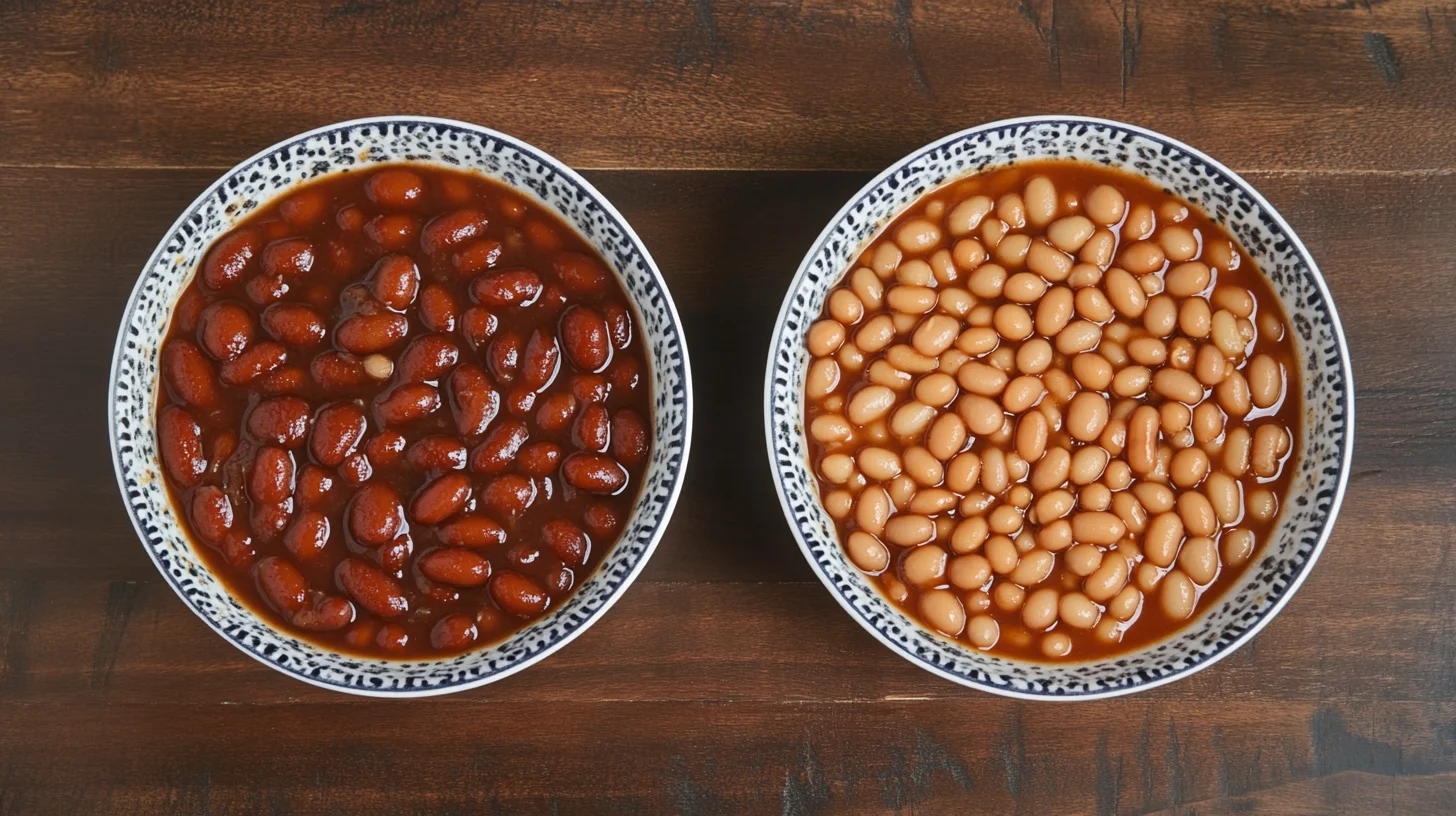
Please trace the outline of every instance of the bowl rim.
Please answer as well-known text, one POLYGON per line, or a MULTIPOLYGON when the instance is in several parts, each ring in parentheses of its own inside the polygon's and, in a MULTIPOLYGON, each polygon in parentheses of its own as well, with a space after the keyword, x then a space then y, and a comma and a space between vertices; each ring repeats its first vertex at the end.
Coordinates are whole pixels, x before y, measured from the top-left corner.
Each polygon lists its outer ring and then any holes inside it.
MULTIPOLYGON (((1113 698, 1157 688, 1208 668, 1244 646, 1279 614, 1307 578, 1329 540, 1343 500, 1351 469, 1355 431, 1355 390, 1349 350, 1337 309, 1324 277, 1310 252, 1282 215, 1252 184, 1216 159, 1179 140, 1150 129, 1112 119, 1075 115, 1040 114, 1002 119, 962 129, 921 146, 893 162, 849 197, 811 244, 789 284, 770 338, 764 381, 764 428, 769 467, 781 508, 801 552, 814 574, 849 616, 890 651, 922 669, 957 684, 1006 697, 1024 700, 1074 702, 1113 698), (800 289, 813 261, 837 227, 857 203, 892 176, 921 157, 944 146, 973 135, 1023 125, 1068 123, 1121 129, 1182 152, 1214 168, 1239 186, 1282 229, 1306 266, 1328 310, 1345 385, 1342 396, 1346 414, 1345 437, 1340 447, 1341 464, 1335 492, 1315 544, 1280 596, 1245 632, 1208 656, 1164 676, 1108 690, 1074 693, 1046 693, 1003 687, 954 674, 907 651, 884 634, 839 590, 812 553, 807 538, 794 517, 775 456, 774 392, 774 363, 794 294, 800 289)), ((1014 674, 1016 664, 1038 665, 1030 661, 1007 660, 1014 674)))
MULTIPOLYGON (((249 156, 223 172, 185 207, 170 226, 140 270, 122 313, 112 356, 106 396, 109 446, 117 485, 128 517, 140 543, 160 575, 186 607, 222 639, 256 661, 288 677, 334 692, 373 698, 418 698, 444 695, 477 688, 505 679, 538 663, 569 644, 607 614, 640 575, 660 543, 681 494, 691 449, 694 408, 692 374, 686 331, 662 273, 640 236, 606 196, 565 162, 527 142, 488 127, 450 118, 402 114, 356 118, 332 123, 289 136, 249 156), (188 219, 234 175, 284 148, 330 132, 362 127, 418 124, 443 126, 467 131, 502 142, 551 168, 586 192, 622 229, 626 240, 640 252, 645 267, 660 286, 669 321, 681 341, 681 375, 684 389, 682 450, 664 503, 640 557, 610 595, 578 625, 536 653, 504 669, 470 680, 425 688, 383 689, 329 682, 305 674, 292 665, 281 665, 246 647, 194 604, 148 545, 148 536, 127 497, 125 474, 119 448, 116 393, 127 333, 150 270, 158 263, 170 238, 182 228, 188 219)), ((244 602, 240 604, 262 626, 281 632, 244 602)), ((294 637, 309 648, 328 654, 349 655, 324 648, 309 640, 294 637)), ((399 663, 430 663, 431 659, 413 659, 399 663)), ((491 646, 507 643, 519 633, 515 633, 491 646)), ((176 507, 168 500, 176 524, 176 507)), ((458 654, 437 660, 459 659, 458 654)))

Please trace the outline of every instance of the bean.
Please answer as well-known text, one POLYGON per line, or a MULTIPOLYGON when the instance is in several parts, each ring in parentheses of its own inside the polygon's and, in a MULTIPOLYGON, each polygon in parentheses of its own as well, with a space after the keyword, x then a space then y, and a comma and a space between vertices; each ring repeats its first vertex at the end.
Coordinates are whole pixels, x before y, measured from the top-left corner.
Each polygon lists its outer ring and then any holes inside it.
POLYGON ((1158 238, 1158 243, 1170 261, 1186 261, 1196 256, 1199 251, 1199 242, 1193 231, 1185 227, 1179 226, 1167 226, 1162 229, 1158 238))
POLYGON ((1082 216, 1069 216, 1057 220, 1048 225, 1046 231, 1046 238, 1057 248, 1068 253, 1076 253, 1092 237, 1096 228, 1092 221, 1082 216))
MULTIPOLYGON (((1043 280, 1054 282, 1066 281, 1073 268, 1074 262, 1071 256, 1040 240, 1030 241, 1025 256, 1025 266, 1043 280)), ((1008 290, 1012 281, 1007 281, 1008 290)), ((1008 292, 1007 297, 1012 297, 1008 292)))
POLYGON ((1039 549, 1034 549, 1024 555, 1008 576, 1011 581, 1023 587, 1029 587, 1040 583, 1049 577, 1055 564, 1054 556, 1049 552, 1039 549))
POLYGON ((1176 512, 1160 512, 1149 520, 1143 539, 1143 550, 1145 558, 1150 562, 1160 567, 1168 567, 1172 565, 1184 536, 1185 529, 1183 521, 1176 512))
POLYGON ((1242 477, 1249 469, 1252 444, 1252 436, 1246 428, 1238 427, 1228 431, 1221 453, 1222 457, 1222 464, 1224 471, 1234 477, 1242 477))
POLYGON ((1109 303, 1121 314, 1130 318, 1144 316, 1149 304, 1148 298, 1136 278, 1123 269, 1114 267, 1108 270, 1104 280, 1104 287, 1109 303))
POLYGON ((1104 557, 1097 569, 1083 581, 1082 590, 1090 599, 1099 603, 1107 603, 1120 592, 1126 584, 1129 570, 1127 559, 1120 557, 1104 557))
POLYGON ((1218 403, 1227 415, 1231 417, 1244 418, 1252 408, 1252 397, 1250 388, 1242 373, 1236 370, 1229 372, 1225 378, 1214 390, 1214 395, 1218 403))
POLYGON ((1070 467, 1071 454, 1064 448, 1052 447, 1034 467, 1031 474, 1031 486, 1034 491, 1041 493, 1045 493, 1060 487, 1067 479, 1070 467))
POLYGON ((899 546, 906 547, 916 546, 931 541, 935 534, 935 526, 931 519, 923 515, 896 515, 887 522, 885 527, 884 538, 899 546))
MULTIPOLYGON (((891 343, 895 335, 894 321, 890 316, 882 314, 868 320, 855 334, 854 343, 864 353, 873 353, 881 350, 891 343)), ((810 346, 811 354, 817 349, 822 350, 830 344, 832 338, 825 336, 819 346, 810 346)), ((834 321, 833 326, 839 326, 839 331, 843 331, 843 326, 834 321)), ((833 328, 826 328, 825 334, 833 333, 833 328)), ((830 321, 820 321, 826 325, 830 321)), ((834 343, 834 348, 838 348, 838 343, 834 343)))
POLYGON ((1164 278, 1166 291, 1169 295, 1182 298, 1197 295, 1207 289, 1212 279, 1211 271, 1207 265, 1195 261, 1186 263, 1181 263, 1168 271, 1164 278))
POLYGON ((885 362, 897 369, 912 375, 917 374, 925 374, 936 370, 939 366, 939 360, 934 356, 925 356, 911 346, 900 344, 889 347, 885 353, 885 362))
POLYGON ((1025 412, 1039 401, 1045 393, 1046 389, 1042 381, 1034 376, 1027 375, 1015 378, 1008 383, 1002 395, 1002 404, 1005 410, 1014 414, 1019 414, 1025 412))
POLYGON ((1246 369, 1251 401, 1253 405, 1262 408, 1269 408, 1278 401, 1283 391, 1283 377, 1280 364, 1267 354, 1258 354, 1251 358, 1246 369))
MULTIPOLYGON (((811 354, 817 357, 824 357, 836 351, 845 340, 846 334, 844 325, 834 320, 821 320, 811 325, 806 335, 806 344, 811 354)), ((607 342, 604 320, 601 324, 601 335, 599 339, 602 346, 607 342)), ((589 371, 596 371, 601 365, 595 366, 580 366, 589 371)), ((600 356, 604 358, 607 351, 602 347, 600 356)), ((567 315, 577 310, 573 309, 567 315)))
POLYGON ((922 594, 919 603, 919 610, 922 617, 929 625, 947 635, 957 636, 965 627, 965 610, 959 598, 951 590, 935 589, 922 594))
POLYGON ((1252 532, 1244 528, 1236 528, 1225 533, 1220 542, 1220 549, 1223 563, 1230 568, 1235 568, 1245 563, 1252 555, 1255 545, 1255 539, 1252 532))
POLYGON ((1164 398, 1181 402, 1191 406, 1201 401, 1204 395, 1204 388, 1193 375, 1175 369, 1163 368, 1154 373, 1152 384, 1153 391, 1164 398))
POLYGON ((1077 629, 1091 629, 1097 622, 1101 613, 1099 609, 1087 596, 1077 592, 1070 592, 1060 597, 1058 613, 1060 620, 1067 625, 1077 629))
POLYGON ((971 393, 989 397, 1000 396, 1009 381, 1006 373, 983 363, 973 362, 968 362, 961 367, 957 373, 957 381, 962 388, 971 393))
POLYGON ((1021 417, 1017 422, 1016 441, 1016 450, 1021 457, 1029 462, 1033 462, 1040 459, 1046 448, 1049 430, 1045 417, 1039 413, 1033 412, 1021 417))
POLYGON ((970 553, 981 547, 986 540, 989 533, 989 526, 986 520, 980 517, 973 517, 958 522, 954 528, 951 537, 951 550, 958 554, 970 553))
POLYGON ((1212 302, 1219 308, 1229 311, 1235 318, 1248 318, 1253 314, 1255 302, 1249 291, 1239 287, 1230 285, 1221 285, 1214 288, 1211 298, 1212 302))
POLYGON ((821 358, 812 362, 807 373, 805 387, 806 395, 812 399, 821 399, 829 394, 838 386, 840 379, 840 373, 838 365, 833 359, 821 358))
POLYGON ((1088 216, 1098 224, 1107 225, 1112 225, 1121 221, 1126 211, 1126 201, 1122 194, 1112 187, 1107 185, 1099 185, 1091 190, 1083 199, 1083 205, 1088 216))
POLYGON ((1211 583, 1218 574, 1219 564, 1217 547, 1211 538, 1201 537, 1188 538, 1179 554, 1178 561, 1179 568, 1197 585, 1205 586, 1211 583))
POLYGON ((1011 539, 1004 535, 997 534, 990 537, 985 543, 983 552, 995 573, 1003 575, 1012 572, 1019 561, 1020 555, 1011 539))
POLYGON ((1197 536, 1212 536, 1219 528, 1219 521, 1208 499, 1201 493, 1186 490, 1178 495, 1177 502, 1178 514, 1189 534, 1197 536))
POLYGON ((1274 476, 1278 473, 1281 458, 1288 449, 1290 444, 1288 435, 1284 428, 1274 423, 1266 423, 1259 426, 1254 430, 1250 452, 1250 461, 1255 474, 1266 478, 1274 476))
POLYGON ((1060 519, 1044 525, 1034 535, 1035 544, 1045 550, 1052 552, 1059 552, 1068 548, 1073 542, 1070 523, 1060 519))
POLYGON ((565 481, 572 486, 587 492, 606 494, 615 494, 623 488, 627 481, 627 474, 620 464, 610 457, 599 453, 577 452, 566 457, 562 463, 562 474, 565 481))
POLYGON ((204 457, 201 438, 202 429, 195 419, 186 409, 174 405, 165 407, 159 412, 157 429, 159 450, 164 468, 173 481, 184 488, 196 484, 207 470, 207 462, 204 457))
POLYGON ((845 547, 851 561, 864 572, 875 574, 885 571, 889 564, 889 552, 876 536, 864 531, 851 532, 846 540, 845 547))
POLYGON ((1268 489, 1260 488, 1252 491, 1248 494, 1246 505, 1251 516, 1255 519, 1261 521, 1269 521, 1276 516, 1278 509, 1278 501, 1274 494, 1268 489))
POLYGON ((904 251, 908 253, 916 253, 923 252, 932 248, 940 242, 941 236, 939 227, 930 221, 923 219, 914 219, 901 226, 895 235, 895 243, 904 251))
POLYGON ((993 600, 997 607, 1007 613, 1014 613, 1020 610, 1025 601, 1026 593, 1022 587, 1008 581, 995 583, 993 591, 993 600))
POLYGON ((549 602, 549 597, 545 591, 534 579, 513 570, 503 570, 493 576, 489 585, 490 593, 497 606, 506 613, 523 617, 537 614, 544 610, 549 602))
POLYGON ((1174 454, 1169 466, 1169 475, 1174 484, 1182 488, 1191 488, 1202 482, 1209 472, 1209 461, 1205 452, 1198 448, 1187 448, 1174 454))
POLYGON ((1085 284, 1076 282, 1079 277, 1078 269, 1075 267, 1069 279, 1073 286, 1086 285, 1094 285, 1102 278, 1101 272, 1109 268, 1118 242, 1112 232, 1106 229, 1097 229, 1081 249, 1077 257, 1083 264, 1096 270, 1097 275, 1090 275, 1085 284))
POLYGON ((1084 485, 1079 492, 1078 503, 1083 510, 1098 512, 1106 511, 1110 507, 1112 497, 1111 492, 1106 486, 1099 483, 1084 485))
POLYGON ((960 417, 954 414, 941 414, 931 425, 926 440, 926 447, 938 460, 947 461, 962 449, 967 437, 966 425, 960 417))
POLYGON ((1022 234, 1005 235, 996 245, 995 250, 996 258, 1002 265, 1013 268, 1023 265, 1031 245, 1031 240, 1029 236, 1022 234))
MULTIPOLYGON (((1005 417, 1000 404, 995 401, 980 395, 971 393, 960 396, 955 403, 957 413, 972 433, 980 435, 990 434, 1001 428, 1005 417)), ((853 419, 853 405, 850 412, 853 419)))
POLYGON ((931 515, 936 515, 949 511, 955 507, 959 497, 950 491, 942 488, 931 488, 918 491, 911 500, 908 508, 911 513, 931 515))
POLYGON ((971 617, 966 626, 967 637, 973 645, 981 649, 988 649, 995 645, 999 639, 999 625, 993 617, 984 614, 971 617))
POLYGON ((1015 507, 1009 504, 1003 504, 994 508, 989 516, 989 522, 990 528, 993 532, 1007 535, 1011 535, 1019 531, 1023 525, 1023 518, 1021 512, 1015 507))
POLYGON ((1197 596, 1197 591, 1193 581, 1183 572, 1175 569, 1162 578, 1159 594, 1160 605, 1164 614, 1173 620, 1184 620, 1192 615, 1197 596))
POLYGON ((892 310, 909 315, 917 315, 924 314, 932 310, 936 306, 937 297, 934 290, 924 286, 908 285, 901 284, 890 288, 886 295, 886 301, 892 310))
POLYGON ((902 455, 904 472, 921 485, 928 487, 940 484, 944 479, 944 467, 939 460, 924 447, 915 446, 906 449, 902 455))
POLYGON ((999 218, 1013 228, 1021 228, 1025 226, 1025 204, 1021 196, 1014 192, 1003 195, 998 199, 995 212, 999 218))
POLYGON ((1104 557, 1101 549, 1090 544, 1079 543, 1071 546, 1066 552, 1064 559, 1066 567, 1072 574, 1083 577, 1089 576, 1096 572, 1101 565, 1104 557))
POLYGON ((1198 297, 1192 297, 1183 301, 1179 311, 1178 325, 1181 332, 1191 338, 1202 339, 1208 337, 1211 329, 1211 312, 1207 301, 1198 297))
POLYGON ((1036 176, 1028 181, 1023 194, 1028 222, 1035 226, 1046 226, 1055 217, 1057 208, 1057 195, 1053 183, 1044 176, 1036 176))
POLYGON ((850 277, 850 288, 852 292, 862 303, 865 309, 871 311, 878 310, 884 303, 884 288, 882 282, 871 269, 862 267, 855 270, 850 277))
POLYGON ((927 544, 910 549, 901 559, 901 573, 905 581, 920 587, 931 586, 940 583, 945 573, 947 556, 944 550, 933 544, 927 544))
POLYGON ((1146 275, 1160 270, 1166 262, 1166 256, 1164 250, 1156 244, 1149 241, 1138 241, 1123 249, 1119 259, 1119 266, 1136 275, 1146 275))
POLYGON ((1057 615, 1058 591, 1050 588, 1044 588, 1031 593, 1027 598, 1022 610, 1022 621, 1029 629, 1038 630, 1044 630, 1056 620, 1057 615))
POLYGON ((898 282, 908 284, 920 286, 933 286, 937 283, 932 267, 923 260, 910 260, 899 265, 895 272, 895 278, 898 282))
POLYGON ((1069 323, 1056 336, 1055 346, 1058 352, 1068 356, 1094 349, 1101 340, 1101 328, 1094 323, 1084 320, 1080 320, 1069 323))
POLYGON ((860 471, 868 477, 877 481, 886 481, 899 475, 902 468, 898 454, 886 449, 877 447, 867 447, 858 452, 857 463, 860 471))
POLYGON ((996 308, 993 320, 997 332, 1004 338, 1014 341, 1024 340, 1033 333, 1033 320, 1031 315, 1024 307, 1010 303, 1006 303, 996 308))
POLYGON ((1075 297, 1071 290, 1063 285, 1051 288, 1038 302, 1034 327, 1037 333, 1048 337, 1059 336, 1067 326, 1074 311, 1075 297))
POLYGON ((944 373, 937 372, 928 375, 920 379, 915 385, 914 394, 917 400, 922 403, 939 407, 943 407, 947 405, 954 399, 958 392, 956 379, 944 373))
POLYGON ((1104 391, 1110 386, 1114 376, 1113 367, 1104 357, 1094 352, 1088 352, 1076 355, 1072 360, 1072 369, 1074 376, 1079 384, 1090 391, 1104 391))
POLYGON ((1044 526, 1067 515, 1071 510, 1076 502, 1073 496, 1068 490, 1056 489, 1042 493, 1035 503, 1036 522, 1044 526))
POLYGON ((858 391, 850 399, 847 410, 847 415, 850 421, 857 425, 863 426, 886 415, 894 404, 896 396, 893 390, 881 385, 872 385, 858 391))
POLYGON ((1098 393, 1089 391, 1083 391, 1074 396, 1068 406, 1066 416, 1066 426, 1069 434, 1078 441, 1089 442, 1096 440, 1106 426, 1109 416, 1109 407, 1105 397, 1098 393))
POLYGON ((1116 544, 1126 533, 1126 526, 1116 515, 1106 512, 1087 512, 1083 511, 1072 516, 1071 521, 1074 540, 1083 543, 1107 545, 1116 544))
POLYGON ((1072 483, 1079 485, 1086 485, 1096 481, 1102 474, 1109 460, 1109 453, 1101 447, 1089 445, 1078 450, 1072 457, 1070 467, 1070 479, 1072 483))
POLYGON ((1138 365, 1124 368, 1117 372, 1111 383, 1111 390, 1113 394, 1122 397, 1138 397, 1145 393, 1151 381, 1151 371, 1146 367, 1138 365))

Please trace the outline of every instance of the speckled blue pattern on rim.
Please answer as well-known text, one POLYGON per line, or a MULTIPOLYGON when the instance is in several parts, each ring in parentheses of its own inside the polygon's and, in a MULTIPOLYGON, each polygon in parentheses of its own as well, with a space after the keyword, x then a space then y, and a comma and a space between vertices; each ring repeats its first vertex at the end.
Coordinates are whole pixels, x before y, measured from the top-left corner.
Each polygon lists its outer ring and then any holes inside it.
POLYGON ((806 256, 788 290, 770 345, 765 390, 766 436, 776 489, 795 537, 815 573, 849 614, 887 647, 918 666, 954 682, 1006 696, 1030 699, 1096 699, 1156 687, 1207 667, 1244 644, 1278 613, 1307 575, 1327 541, 1344 492, 1353 446, 1353 385, 1348 352, 1332 299, 1315 263, 1283 218, 1247 182, 1213 159, 1169 137, 1127 124, 1085 117, 1047 116, 999 121, 952 134, 901 159, 860 190, 830 222, 806 256), (803 342, 807 326, 820 315, 828 291, 846 275, 859 251, 885 224, 924 193, 957 178, 1024 159, 1073 158, 1119 168, 1147 177, 1198 206, 1230 230, 1256 261, 1289 314, 1303 385, 1303 425, 1293 462, 1295 476, 1274 533, 1240 582, 1176 636, 1139 651, 1108 660, 1063 664, 1044 664, 1007 660, 930 633, 895 608, 845 557, 831 521, 819 502, 803 425, 803 386, 809 358, 803 342))
POLYGON ((624 219, 596 189, 560 161, 512 137, 465 122, 413 116, 354 120, 320 128, 278 143, 236 166, 201 194, 172 226, 144 268, 125 310, 114 354, 107 408, 115 472, 132 522, 151 559, 185 604, 230 643, 266 665, 313 685, 354 694, 395 697, 424 696, 464 690, 498 680, 532 665, 571 641, 604 614, 642 570, 659 541, 679 495, 688 454, 692 420, 691 376, 684 332, 667 288, 649 253, 624 219), (232 225, 298 183, 329 173, 364 169, 385 161, 421 162, 477 171, 527 194, 571 223, 607 260, 635 304, 640 320, 639 340, 649 346, 655 439, 643 486, 623 534, 604 561, 565 604, 496 646, 439 660, 387 661, 338 654, 271 628, 231 595, 198 559, 177 521, 162 482, 153 428, 157 394, 159 347, 174 304, 210 243, 232 225))

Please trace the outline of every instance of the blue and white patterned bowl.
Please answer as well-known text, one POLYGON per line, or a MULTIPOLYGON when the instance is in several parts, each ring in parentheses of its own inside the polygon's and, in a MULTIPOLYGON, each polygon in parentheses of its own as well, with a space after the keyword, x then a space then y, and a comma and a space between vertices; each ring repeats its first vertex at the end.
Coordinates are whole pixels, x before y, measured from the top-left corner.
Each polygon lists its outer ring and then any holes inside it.
POLYGON ((472 688, 506 677, 550 655, 600 619, 643 569, 660 539, 678 497, 689 451, 692 417, 691 377, 684 331, 664 281, 644 245, 616 209, 589 183, 556 159, 510 136, 463 122, 423 117, 387 117, 349 121, 317 129, 276 144, 233 168, 198 197, 169 230, 143 270, 127 306, 116 342, 109 391, 110 438, 116 473, 130 517, 151 559, 185 604, 226 640, 266 665, 313 685, 353 694, 393 697, 429 696, 472 688), (272 628, 236 599, 203 565, 180 527, 164 487, 154 434, 160 347, 174 305, 211 242, 257 208, 299 184, 325 174, 364 170, 384 161, 428 163, 480 172, 547 206, 576 228, 614 269, 642 319, 642 337, 651 355, 651 385, 655 408, 654 446, 641 494, 619 542, 568 602, 498 645, 445 659, 411 662, 367 659, 335 653, 272 628))
POLYGON ((893 651, 922 668, 957 683, 1006 696, 1033 699, 1097 699, 1157 687, 1207 667, 1248 641, 1279 612, 1308 574, 1328 538, 1345 489, 1353 444, 1353 386, 1348 350, 1329 291, 1313 259, 1285 221, 1251 185, 1218 162, 1177 140, 1131 125, 1086 117, 1048 116, 999 121, 950 135, 902 158, 860 190, 830 222, 803 261, 790 286, 772 337, 766 377, 765 420, 773 476, 783 508, 806 559, 829 591, 855 620, 893 651), (1065 664, 1041 664, 1009 660, 987 654, 930 633, 897 609, 846 559, 831 520, 819 502, 803 421, 803 389, 809 359, 803 339, 808 326, 819 317, 829 290, 843 278, 855 257, 880 228, 926 192, 961 177, 1018 161, 1070 157, 1142 175, 1202 208, 1235 235, 1262 270, 1289 315, 1299 361, 1305 411, 1294 464, 1295 475, 1275 532, 1241 582, 1179 633, 1149 648, 1113 659, 1065 664))

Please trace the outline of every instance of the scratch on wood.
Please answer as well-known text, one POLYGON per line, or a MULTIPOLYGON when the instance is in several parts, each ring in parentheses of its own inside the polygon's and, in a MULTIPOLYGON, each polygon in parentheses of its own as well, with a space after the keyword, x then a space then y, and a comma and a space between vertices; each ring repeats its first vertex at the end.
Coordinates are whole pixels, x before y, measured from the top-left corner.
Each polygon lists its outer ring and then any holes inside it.
POLYGON ((911 0, 894 0, 892 12, 892 39, 905 53, 910 64, 913 80, 922 93, 933 98, 935 95, 929 83, 914 43, 911 27, 911 0))
POLYGON ((999 746, 999 751, 1005 774, 1005 789, 1013 796, 1019 796, 1025 782, 1026 761, 1025 736, 1020 710, 1014 708, 1007 734, 999 746))
POLYGON ((938 772, 946 774, 963 790, 970 791, 974 787, 966 766, 942 743, 933 736, 922 731, 917 731, 915 749, 915 766, 912 772, 912 779, 917 790, 923 790, 928 796, 931 792, 933 775, 938 772))
POLYGON ((1150 745, 1152 737, 1151 732, 1151 708, 1144 712, 1144 722, 1135 749, 1135 755, 1139 763, 1142 786, 1142 807, 1150 810, 1156 792, 1154 788, 1157 778, 1151 755, 1150 745))
POLYGON ((1096 770, 1097 816, 1116 816, 1120 810, 1120 801, 1123 772, 1123 759, 1120 753, 1114 764, 1109 754, 1106 730, 1099 732, 1096 754, 1096 770))
POLYGON ((1061 74, 1059 32, 1057 26, 1057 0, 1051 0, 1049 22, 1045 27, 1040 23, 1040 16, 1029 0, 1021 0, 1017 12, 1031 23, 1039 38, 1046 47, 1048 61, 1055 75, 1056 86, 1061 87, 1061 74))
POLYGON ((1169 795, 1171 803, 1175 808, 1183 803, 1185 791, 1192 787, 1185 778, 1187 772, 1181 753, 1177 727, 1174 718, 1170 716, 1168 723, 1168 744, 1166 748, 1166 757, 1168 768, 1169 795))
POLYGON ((103 688, 107 685, 141 586, 136 582, 111 582, 108 587, 107 600, 99 638, 93 658, 90 680, 91 687, 103 688))
POLYGON ((1226 70, 1229 66, 1230 34, 1230 24, 1227 9, 1221 7, 1218 12, 1218 18, 1211 31, 1212 48, 1215 66, 1222 70, 1226 70))
POLYGON ((1394 48, 1389 38, 1384 33, 1366 32, 1364 36, 1364 47, 1367 54, 1384 80, 1390 85, 1399 85, 1403 79, 1403 72, 1394 48))
POLYGON ((821 762, 807 734, 800 745, 796 765, 786 770, 781 796, 781 811, 784 816, 807 816, 820 811, 831 803, 831 790, 823 774, 821 762))
MULTIPOLYGON (((1314 776, 1323 777, 1346 771, 1362 771, 1390 776, 1410 772, 1430 772, 1429 768, 1408 766, 1400 748, 1351 733, 1341 715, 1334 708, 1324 707, 1317 710, 1311 718, 1310 729, 1314 776)), ((1420 767, 1426 763, 1414 763, 1420 767)))
POLYGON ((722 36, 718 28, 717 16, 713 0, 686 0, 692 8, 696 30, 701 39, 700 43, 686 44, 678 49, 675 59, 675 67, 678 74, 682 74, 688 66, 696 62, 706 64, 711 77, 721 58, 727 58, 731 56, 729 44, 722 36))
POLYGON ((1120 44, 1121 60, 1120 97, 1122 106, 1126 106, 1128 80, 1136 74, 1138 51, 1141 42, 1142 26, 1139 0, 1123 0, 1120 18, 1120 44), (1129 5, 1132 5, 1132 17, 1129 19, 1129 5))

